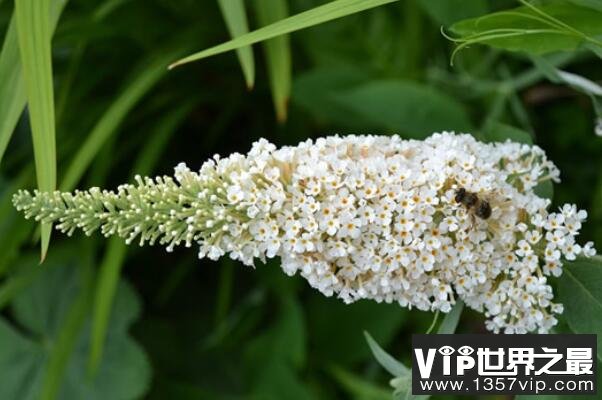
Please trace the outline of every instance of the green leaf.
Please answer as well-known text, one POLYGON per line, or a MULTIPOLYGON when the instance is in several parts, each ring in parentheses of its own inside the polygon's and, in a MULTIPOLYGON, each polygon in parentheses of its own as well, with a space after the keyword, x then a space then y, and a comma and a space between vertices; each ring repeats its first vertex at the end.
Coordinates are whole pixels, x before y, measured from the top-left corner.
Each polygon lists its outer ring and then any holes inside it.
MULTIPOLYGON (((580 259, 570 262, 564 262, 563 273, 559 279, 559 286, 558 301, 564 304, 564 315, 571 329, 577 333, 597 334, 598 349, 602 346, 602 262, 600 257, 588 259, 580 259)), ((598 357, 602 362, 602 355, 599 351, 598 357)))
MULTIPOLYGON (((0 81, 0 161, 2 161, 5 151, 19 119, 27 102, 27 97, 19 51, 19 47, 15 16, 11 20, 4 38, 4 42, 0 54, 0 81)), ((54 30, 67 0, 54 0, 51 5, 50 10, 50 30, 54 30)))
POLYGON ((456 50, 477 42, 495 47, 513 51, 522 51, 533 54, 542 54, 565 50, 573 50, 586 43, 601 45, 595 37, 602 34, 602 13, 586 8, 565 4, 550 4, 535 8, 534 6, 522 7, 506 11, 502 11, 458 22, 451 27, 451 32, 457 36, 453 40, 461 44, 456 50))
POLYGON ((503 142, 509 139, 514 142, 529 144, 533 144, 532 136, 527 132, 513 126, 495 121, 488 124, 487 125, 484 130, 484 139, 488 142, 503 142))
MULTIPOLYGON (((263 43, 266 55, 266 62, 270 79, 270 84, 275 108, 278 121, 283 122, 287 119, 287 109, 291 91, 292 71, 290 40, 288 35, 280 35, 280 36, 267 40, 263 43)), ((285 19, 288 15, 288 9, 287 0, 254 0, 259 23, 265 26, 277 21, 285 19)))
POLYGON ((16 273, 8 278, 0 287, 0 310, 4 308, 9 302, 24 289, 30 286, 42 269, 39 265, 32 263, 22 268, 18 268, 16 273))
POLYGON ((372 337, 368 332, 364 332, 365 338, 374 356, 381 366, 386 370, 392 375, 396 377, 407 375, 411 372, 405 365, 398 361, 384 350, 379 345, 372 337))
POLYGON ((389 390, 378 386, 371 382, 339 367, 331 367, 331 373, 346 391, 351 395, 353 399, 360 400, 391 400, 391 394, 389 390))
POLYGON ((279 400, 283 399, 292 400, 301 400, 314 399, 316 397, 294 372, 290 365, 283 360, 278 358, 272 358, 258 368, 258 375, 251 391, 250 400, 279 400))
POLYGON ((337 299, 320 296, 312 296, 308 305, 308 310, 322 310, 318 313, 312 311, 308 316, 308 331, 313 333, 309 338, 311 348, 323 358, 329 362, 334 362, 340 365, 350 365, 372 359, 370 348, 366 344, 364 331, 370 332, 377 342, 386 347, 390 345, 403 325, 408 315, 407 310, 401 308, 396 304, 378 304, 374 302, 357 302, 350 304, 345 304, 337 299), (343 331, 347 334, 339 335, 343 331), (331 339, 337 337, 336 342, 331 339))
POLYGON ((459 321, 461 315, 464 307, 463 300, 457 299, 456 303, 450 312, 446 314, 441 324, 438 329, 437 334, 452 334, 456 331, 459 321))
MULTIPOLYGON (((23 76, 25 83, 30 120, 38 187, 42 191, 53 191, 56 187, 56 153, 55 130, 54 98, 52 65, 51 44, 52 30, 50 26, 50 0, 15 0, 15 16, 21 63, 23 67, 23 76)), ((50 239, 52 225, 43 223, 41 227, 41 260, 45 258, 50 239)))
POLYGON ((372 78, 365 70, 353 66, 343 65, 344 66, 315 68, 305 73, 296 75, 293 83, 292 100, 295 104, 301 107, 308 112, 319 122, 333 123, 342 128, 356 130, 374 128, 374 124, 366 121, 363 117, 350 112, 349 108, 339 103, 336 98, 336 94, 340 91, 349 89, 365 83, 372 78))
POLYGON ((236 49, 299 30, 326 22, 349 15, 396 1, 397 0, 337 0, 290 17, 236 38, 227 42, 183 58, 170 65, 171 68, 187 63, 236 49))
POLYGON ((435 22, 446 26, 463 19, 474 17, 487 13, 488 9, 487 0, 418 0, 418 3, 424 10, 435 22))
POLYGON ((336 97, 339 104, 347 106, 350 110, 393 133, 400 133, 407 137, 416 138, 424 138, 434 132, 448 131, 467 132, 472 131, 472 126, 467 114, 461 103, 449 96, 433 88, 418 83, 396 80, 383 80, 379 81, 373 81, 349 90, 341 91, 336 97))
POLYGON ((247 352, 246 357, 251 360, 251 364, 257 364, 269 359, 277 358, 286 362, 295 367, 300 367, 305 363, 306 351, 305 323, 300 305, 293 297, 287 296, 281 299, 281 308, 280 316, 272 326, 264 333, 255 338, 247 347, 247 352))
MULTIPOLYGON (((231 37, 235 38, 248 33, 248 25, 245 7, 243 0, 217 0, 231 37)), ((237 49, 237 54, 248 89, 253 88, 255 76, 255 69, 253 52, 251 46, 245 46, 237 49)))
MULTIPOLYGON (((82 251, 71 248, 57 248, 48 258, 45 265, 29 290, 20 293, 12 303, 13 314, 20 327, 17 331, 5 319, 0 319, 0 367, 7 372, 0 375, 0 399, 44 399, 58 398, 67 400, 136 399, 142 396, 148 385, 150 371, 147 359, 140 347, 127 335, 128 328, 138 316, 140 311, 139 301, 132 289, 123 282, 118 287, 106 347, 98 375, 91 380, 85 375, 89 348, 88 313, 90 296, 91 268, 82 263, 82 251)), ((28 262, 31 268, 38 266, 35 258, 31 257, 28 262)))
POLYGON ((80 179, 108 138, 117 132, 120 125, 131 110, 140 100, 165 74, 168 61, 173 58, 175 54, 181 53, 181 50, 174 51, 162 52, 158 55, 154 55, 143 61, 134 71, 133 78, 123 90, 120 96, 114 100, 90 133, 73 158, 65 174, 60 186, 61 190, 66 191, 72 190, 80 179))

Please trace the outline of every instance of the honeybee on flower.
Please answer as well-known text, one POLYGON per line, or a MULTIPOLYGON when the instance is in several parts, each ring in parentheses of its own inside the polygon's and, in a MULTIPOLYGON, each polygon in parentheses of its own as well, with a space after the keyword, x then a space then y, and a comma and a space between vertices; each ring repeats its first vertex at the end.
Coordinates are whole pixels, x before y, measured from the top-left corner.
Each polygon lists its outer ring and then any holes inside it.
POLYGON ((136 184, 121 185, 115 192, 94 188, 73 193, 47 193, 20 191, 14 198, 14 205, 28 217, 56 224, 56 228, 70 235, 78 228, 89 234, 99 229, 104 236, 117 235, 129 242, 160 244, 170 250, 179 245, 199 245, 199 258, 217 259, 225 254, 250 266, 258 259, 280 257, 283 271, 289 275, 299 274, 326 296, 336 295, 347 303, 362 299, 398 303, 404 307, 449 312, 458 298, 487 317, 486 327, 493 332, 522 333, 531 331, 546 332, 557 323, 555 315, 563 311, 561 305, 553 302, 553 293, 547 277, 561 275, 563 260, 596 254, 592 243, 578 244, 575 239, 588 214, 572 205, 565 205, 557 212, 549 212, 550 201, 535 195, 534 188, 544 180, 559 181, 559 171, 539 147, 509 142, 484 144, 465 134, 437 133, 423 141, 402 139, 397 136, 329 136, 278 149, 264 139, 254 143, 248 155, 214 156, 195 173, 182 163, 175 168, 175 177, 136 178, 136 184))

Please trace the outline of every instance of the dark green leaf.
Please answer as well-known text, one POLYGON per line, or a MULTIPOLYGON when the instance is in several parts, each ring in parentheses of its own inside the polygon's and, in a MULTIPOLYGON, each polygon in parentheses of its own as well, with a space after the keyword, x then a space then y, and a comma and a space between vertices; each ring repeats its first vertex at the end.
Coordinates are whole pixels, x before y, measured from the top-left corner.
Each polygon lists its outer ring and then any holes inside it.
POLYGON ((406 375, 410 373, 410 371, 407 367, 397 360, 392 356, 382 349, 378 343, 372 338, 368 332, 364 332, 366 340, 371 350, 373 355, 382 367, 395 377, 406 375))
POLYGON ((313 333, 309 337, 311 347, 323 357, 331 362, 335 362, 342 365, 372 359, 370 348, 366 344, 364 331, 369 332, 380 345, 384 347, 391 345, 393 339, 407 317, 407 311, 396 304, 379 304, 368 301, 362 301, 351 304, 345 304, 337 299, 313 295, 308 305, 308 310, 320 310, 320 312, 311 312, 308 316, 308 331, 313 333), (347 334, 341 335, 342 330, 347 334), (331 339, 337 337, 336 342, 331 339))
MULTIPOLYGON (((0 320, 0 336, 3 344, 0 348, 0 366, 9 364, 11 373, 0 374, 0 399, 39 399, 42 390, 48 390, 45 398, 53 398, 53 389, 49 389, 48 382, 58 390, 58 398, 68 400, 134 399, 140 397, 147 388, 149 377, 149 366, 143 351, 127 334, 128 328, 137 317, 140 309, 139 301, 130 287, 122 282, 118 288, 105 349, 98 374, 93 378, 86 377, 86 367, 89 349, 89 313, 83 313, 84 320, 72 339, 67 334, 71 325, 77 327, 77 315, 78 299, 83 295, 90 297, 85 284, 81 254, 71 248, 53 250, 41 272, 28 290, 19 294, 13 301, 13 313, 20 326, 20 334, 4 320, 0 320), (61 364, 61 357, 65 357, 65 370, 59 374, 55 368, 61 364)), ((37 266, 36 258, 30 258, 31 267, 37 266)))
POLYGON ((355 400, 391 400, 391 393, 389 389, 382 388, 368 380, 360 377, 341 368, 332 368, 332 373, 336 380, 340 383, 344 390, 348 392, 355 400))
POLYGON ((382 127, 391 133, 399 133, 412 138, 424 138, 435 132, 447 131, 468 132, 472 130, 472 126, 465 110, 462 105, 451 97, 433 88, 412 82, 393 80, 381 80, 368 83, 349 90, 341 91, 336 95, 337 101, 359 115, 382 127))
MULTIPOLYGON (((602 260, 598 257, 588 259, 581 259, 571 262, 566 262, 563 268, 564 272, 559 281, 559 290, 558 301, 564 304, 564 315, 570 327, 577 333, 584 333, 597 334, 597 339, 598 347, 602 349, 602 260)), ((598 353, 598 357, 602 360, 602 354, 598 353)))
POLYGON ((503 11, 459 22, 452 26, 451 30, 463 44, 480 43, 513 51, 522 51, 535 54, 541 54, 564 50, 573 50, 591 40, 596 41, 595 36, 602 34, 602 12, 598 12, 591 9, 565 4, 549 4, 537 8, 551 18, 543 16, 532 8, 522 7, 507 11, 503 11), (562 22, 556 24, 552 19, 562 22))
POLYGON ((529 144, 533 144, 532 136, 527 132, 515 127, 499 122, 492 122, 487 125, 483 133, 484 137, 487 142, 503 142, 509 139, 514 142, 529 144))

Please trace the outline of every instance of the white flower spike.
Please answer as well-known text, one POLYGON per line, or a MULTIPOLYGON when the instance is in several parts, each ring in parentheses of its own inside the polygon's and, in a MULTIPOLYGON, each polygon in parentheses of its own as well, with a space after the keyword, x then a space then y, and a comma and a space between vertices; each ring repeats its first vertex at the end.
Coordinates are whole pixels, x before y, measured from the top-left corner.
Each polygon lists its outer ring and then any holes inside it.
POLYGON ((280 257, 283 271, 291 276, 298 273, 326 296, 336 295, 349 303, 363 298, 398 303, 405 307, 449 312, 457 297, 487 317, 486 328, 497 333, 547 332, 557 321, 554 314, 562 312, 562 306, 555 303, 547 277, 562 274, 562 260, 595 255, 592 242, 581 246, 574 241, 587 214, 568 204, 556 213, 547 212, 550 201, 536 195, 533 188, 544 180, 559 181, 559 172, 539 147, 509 142, 484 144, 465 134, 439 133, 422 141, 401 139, 397 136, 331 136, 279 149, 265 140, 256 141, 248 155, 234 154, 224 159, 216 155, 195 173, 182 163, 175 168, 175 180, 169 177, 148 178, 136 177, 136 185, 122 185, 114 192, 93 188, 87 191, 45 193, 21 191, 13 197, 16 208, 39 221, 56 222, 56 228, 70 235, 79 227, 88 235, 99 228, 104 236, 117 235, 129 242, 159 243, 172 250, 174 246, 199 244, 199 258, 217 259, 226 254, 249 266, 257 259, 280 257))

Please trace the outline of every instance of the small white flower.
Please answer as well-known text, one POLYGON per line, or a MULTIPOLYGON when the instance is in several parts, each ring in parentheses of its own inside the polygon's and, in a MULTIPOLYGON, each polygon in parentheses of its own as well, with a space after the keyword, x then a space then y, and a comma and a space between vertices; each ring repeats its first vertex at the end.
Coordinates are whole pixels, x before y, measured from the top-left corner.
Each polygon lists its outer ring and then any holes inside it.
POLYGON ((509 142, 490 144, 480 143, 471 136, 440 133, 423 140, 403 140, 396 136, 332 136, 278 149, 263 138, 254 144, 247 155, 214 156, 195 173, 183 164, 176 166, 175 177, 135 178, 136 184, 120 186, 115 193, 96 189, 71 193, 18 192, 13 204, 28 217, 51 223, 68 235, 81 228, 87 235, 98 229, 104 236, 119 235, 129 242, 160 244, 171 250, 176 246, 199 244, 199 258, 217 259, 225 254, 248 265, 267 258, 280 257, 283 271, 290 276, 299 273, 310 285, 329 297, 336 294, 347 303, 366 298, 379 302, 395 302, 404 307, 449 312, 456 299, 461 299, 470 307, 487 315, 486 328, 497 333, 548 332, 557 322, 554 314, 562 313, 562 306, 553 302, 553 292, 547 277, 562 275, 562 261, 580 256, 592 257, 596 252, 591 241, 581 247, 575 242, 587 213, 567 204, 554 214, 547 211, 551 201, 538 197, 532 190, 542 178, 558 181, 559 171, 539 147, 509 142), (492 215, 483 220, 454 199, 460 187, 491 203, 492 215))

